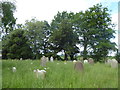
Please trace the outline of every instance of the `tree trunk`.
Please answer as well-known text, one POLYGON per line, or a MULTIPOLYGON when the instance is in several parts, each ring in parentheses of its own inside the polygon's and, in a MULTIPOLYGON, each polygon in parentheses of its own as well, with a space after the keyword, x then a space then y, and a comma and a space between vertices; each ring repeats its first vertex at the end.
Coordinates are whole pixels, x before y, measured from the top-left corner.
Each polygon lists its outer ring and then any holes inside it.
POLYGON ((70 54, 70 58, 73 62, 74 58, 74 54, 70 54))
POLYGON ((66 52, 65 53, 64 60, 68 60, 68 56, 66 52))
POLYGON ((83 60, 86 59, 87 59, 87 44, 85 42, 84 46, 83 55, 83 60))

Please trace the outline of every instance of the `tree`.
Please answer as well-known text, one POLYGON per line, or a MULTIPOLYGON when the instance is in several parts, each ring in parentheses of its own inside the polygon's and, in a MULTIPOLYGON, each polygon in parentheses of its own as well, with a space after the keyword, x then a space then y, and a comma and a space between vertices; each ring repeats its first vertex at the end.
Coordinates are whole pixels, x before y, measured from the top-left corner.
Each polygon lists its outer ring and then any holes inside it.
POLYGON ((115 36, 113 35, 115 32, 114 28, 114 24, 111 23, 110 13, 109 15, 108 10, 106 7, 102 7, 102 5, 101 4, 97 4, 95 7, 95 5, 91 8, 90 9, 91 15, 92 17, 91 22, 93 22, 93 19, 95 23, 91 23, 93 24, 90 26, 94 26, 93 29, 96 30, 96 34, 92 37, 92 43, 91 41, 90 45, 93 49, 93 52, 95 52, 91 55, 98 61, 101 59, 105 59, 109 52, 111 50, 115 51, 116 50, 115 45, 117 45, 113 42, 111 42, 111 38, 115 38, 115 36))
POLYGON ((2 17, 2 32, 6 34, 7 34, 14 29, 15 23, 16 23, 16 19, 15 19, 13 14, 16 9, 16 8, 15 4, 8 1, 2 1, 4 2, 0 2, 1 7, 2 5, 2 10, 0 10, 1 11, 0 14, 2 17))
POLYGON ((36 59, 41 58, 39 57, 43 54, 45 54, 49 51, 47 51, 48 43, 47 43, 50 30, 49 29, 50 26, 49 25, 47 21, 39 21, 35 19, 30 20, 32 21, 26 21, 25 28, 27 30, 26 35, 27 33, 27 37, 29 40, 30 47, 32 48, 32 51, 34 55, 34 59, 36 59))
POLYGON ((120 53, 117 48, 117 52, 115 56, 115 57, 118 62, 119 64, 120 62, 120 53))
POLYGON ((28 40, 25 35, 24 30, 20 29, 17 29, 13 31, 8 35, 3 37, 2 48, 2 59, 21 59, 19 58, 27 59, 32 58, 32 51, 28 43, 28 40))
POLYGON ((64 59, 64 60, 68 60, 68 57, 69 55, 71 60, 75 59, 74 58, 74 56, 77 52, 78 54, 78 46, 77 48, 76 44, 78 41, 78 37, 76 33, 75 34, 73 27, 72 29, 73 24, 72 26, 72 21, 71 21, 73 13, 69 13, 65 12, 59 13, 58 11, 58 13, 55 17, 55 18, 51 24, 52 33, 50 38, 51 44, 52 42, 52 47, 54 51, 54 55, 55 54, 63 50, 65 54, 64 59))
POLYGON ((113 30, 113 26, 114 26, 111 22, 110 14, 108 13, 108 9, 106 7, 102 7, 102 5, 101 4, 97 4, 85 11, 85 13, 81 12, 76 14, 75 17, 75 27, 79 30, 79 34, 81 38, 80 41, 84 48, 83 53, 83 59, 84 59, 88 58, 88 54, 92 55, 93 58, 97 60, 99 60, 105 58, 107 55, 109 50, 115 50, 115 43, 111 42, 110 39, 115 37, 114 36, 113 34, 116 32, 113 30), (91 48, 91 52, 90 50, 91 48))
POLYGON ((89 11, 87 10, 86 9, 85 13, 81 12, 77 13, 76 14, 74 17, 74 26, 76 30, 77 34, 78 32, 79 37, 80 45, 83 46, 83 52, 82 50, 81 55, 83 56, 83 60, 84 59, 88 58, 88 50, 90 43, 92 40, 91 41, 91 36, 94 35, 94 31, 92 30, 95 30, 90 28, 91 21, 90 23, 90 18, 91 16, 89 11))

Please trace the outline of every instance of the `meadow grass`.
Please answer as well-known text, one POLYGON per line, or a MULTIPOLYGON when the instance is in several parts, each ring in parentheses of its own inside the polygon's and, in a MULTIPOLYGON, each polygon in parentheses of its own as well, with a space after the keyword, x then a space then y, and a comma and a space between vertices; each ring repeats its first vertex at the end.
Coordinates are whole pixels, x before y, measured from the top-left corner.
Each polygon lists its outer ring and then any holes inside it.
POLYGON ((0 89, 2 89, 2 60, 0 60, 0 89))
POLYGON ((93 65, 85 64, 84 65, 84 71, 83 73, 75 71, 73 62, 68 62, 65 65, 63 61, 60 61, 48 62, 46 67, 47 69, 46 78, 43 80, 39 78, 36 78, 35 73, 32 71, 35 69, 44 69, 44 67, 40 66, 40 60, 21 60, 23 61, 15 60, 3 60, 2 63, 2 88, 118 88, 118 68, 112 68, 102 63, 97 63, 93 65), (14 65, 17 69, 17 72, 12 73, 12 68, 14 65), (60 64, 57 64, 58 63, 60 64))

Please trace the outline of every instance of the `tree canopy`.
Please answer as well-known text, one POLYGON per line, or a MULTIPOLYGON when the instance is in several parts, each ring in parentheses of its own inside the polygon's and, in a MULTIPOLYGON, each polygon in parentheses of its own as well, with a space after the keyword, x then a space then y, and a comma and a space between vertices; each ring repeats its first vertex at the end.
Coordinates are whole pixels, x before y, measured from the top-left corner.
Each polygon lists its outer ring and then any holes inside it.
POLYGON ((16 21, 16 19, 14 17, 14 13, 16 9, 16 8, 15 4, 8 1, 2 1, 4 2, 0 2, 0 4, 2 8, 2 10, 0 10, 0 14, 2 17, 2 32, 6 34, 7 34, 14 29, 16 21))
POLYGON ((26 59, 30 58, 33 59, 38 59, 44 55, 50 58, 52 56, 58 59, 63 59, 57 54, 60 52, 64 52, 64 60, 72 60, 76 59, 77 54, 80 54, 83 58, 84 59, 91 57, 97 61, 100 61, 105 59, 108 55, 109 51, 116 51, 116 47, 115 49, 116 44, 114 42, 110 42, 112 38, 115 38, 114 33, 115 33, 114 26, 111 21, 111 16, 110 16, 108 8, 104 7, 100 4, 97 4, 84 11, 85 12, 81 11, 77 13, 70 12, 68 13, 67 11, 59 12, 55 15, 51 23, 50 24, 46 21, 40 21, 35 18, 26 21, 24 25, 16 24, 16 20, 13 15, 16 8, 15 4, 10 2, 1 2, 2 6, 2 23, 0 23, 1 28, 3 33, 4 31, 4 35, 2 39, 2 44, 3 42, 2 49, 3 59, 9 59, 7 58, 17 59, 21 58, 26 59), (82 46, 83 50, 80 47, 82 46))

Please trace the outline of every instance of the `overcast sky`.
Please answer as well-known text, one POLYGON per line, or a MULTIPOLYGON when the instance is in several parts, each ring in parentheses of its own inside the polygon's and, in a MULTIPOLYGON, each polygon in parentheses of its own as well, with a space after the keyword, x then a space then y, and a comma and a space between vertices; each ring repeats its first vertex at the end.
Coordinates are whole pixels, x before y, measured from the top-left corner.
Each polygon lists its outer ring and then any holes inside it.
MULTIPOLYGON (((25 20, 30 20, 35 17, 39 20, 42 21, 40 20, 45 20, 49 22, 50 23, 59 10, 60 12, 65 11, 69 12, 71 11, 75 13, 80 11, 84 11, 90 7, 91 7, 96 4, 99 3, 100 3, 104 6, 102 7, 108 7, 108 9, 112 11, 110 12, 112 19, 112 23, 116 24, 115 30, 118 30, 118 1, 120 1, 120 0, 16 0, 14 1, 16 1, 16 8, 17 10, 14 15, 17 19, 17 23, 20 24, 24 24, 25 22, 25 20)), ((115 41, 118 45, 118 36, 119 35, 115 34, 116 38, 112 41, 115 41)), ((13 2, 14 0, 9 0, 7 0, 13 2)))

